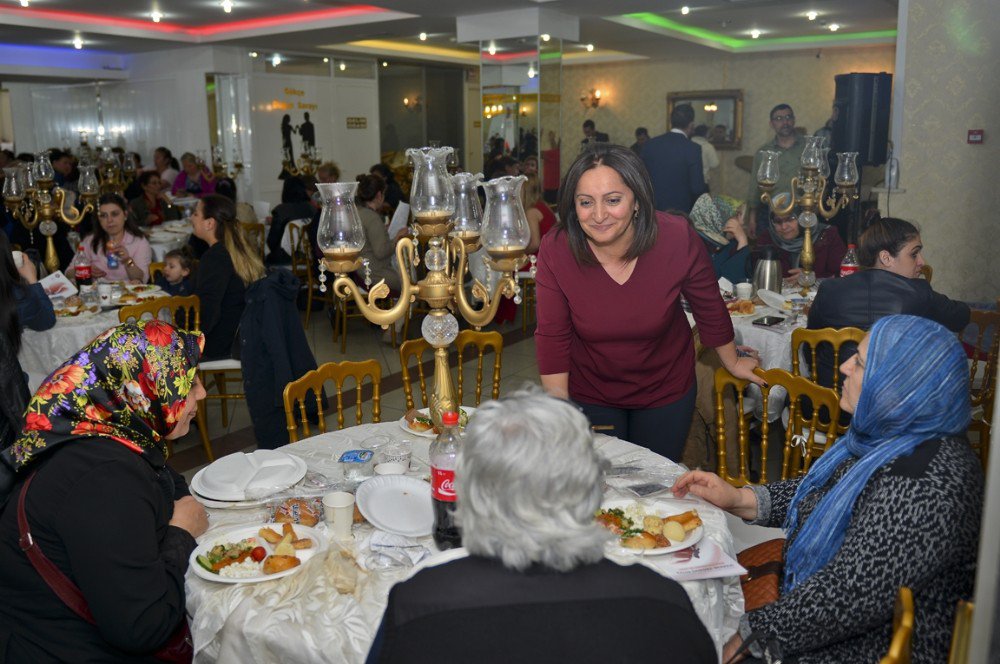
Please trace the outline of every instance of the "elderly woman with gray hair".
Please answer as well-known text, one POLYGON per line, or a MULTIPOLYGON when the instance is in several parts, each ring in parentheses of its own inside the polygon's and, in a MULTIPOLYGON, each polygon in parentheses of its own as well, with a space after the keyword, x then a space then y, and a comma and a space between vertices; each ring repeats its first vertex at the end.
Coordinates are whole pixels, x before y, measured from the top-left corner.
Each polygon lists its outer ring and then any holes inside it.
POLYGON ((392 589, 381 625, 368 656, 368 662, 654 661, 717 662, 716 649, 680 585, 641 565, 621 566, 604 558, 604 546, 610 535, 593 521, 601 502, 604 463, 594 449, 587 419, 572 404, 532 389, 516 392, 500 400, 483 403, 469 424, 456 472, 458 516, 467 557, 425 568, 392 589))

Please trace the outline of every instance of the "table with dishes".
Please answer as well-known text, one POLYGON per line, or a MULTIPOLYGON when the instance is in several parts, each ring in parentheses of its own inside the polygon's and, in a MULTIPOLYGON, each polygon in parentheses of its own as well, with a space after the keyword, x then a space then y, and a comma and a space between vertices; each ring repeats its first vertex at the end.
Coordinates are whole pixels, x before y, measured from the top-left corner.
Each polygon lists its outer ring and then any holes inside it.
POLYGON ((169 251, 182 248, 187 243, 193 231, 189 218, 181 220, 168 221, 149 229, 149 241, 152 252, 153 260, 157 262, 163 262, 165 256, 169 251))
MULTIPOLYGON (((433 522, 429 482, 428 449, 433 433, 411 431, 405 419, 395 422, 362 425, 312 437, 276 450, 230 455, 199 471, 191 483, 192 492, 207 508, 210 526, 192 556, 186 579, 187 600, 197 662, 244 661, 362 662, 380 622, 390 588, 423 567, 465 556, 464 548, 437 553, 430 535, 433 522), (287 528, 289 542, 310 539, 294 568, 267 575, 266 566, 225 578, 211 571, 211 561, 197 557, 246 537, 269 536, 251 543, 274 555, 287 528), (323 492, 349 490, 356 494, 359 515, 349 538, 339 539, 321 516, 313 526, 273 524, 269 533, 260 533, 273 519, 288 521, 295 510, 311 510, 302 500, 323 504, 323 492), (375 474, 363 480, 347 481, 343 453, 372 447, 372 440, 391 446, 410 440, 410 463, 392 464, 405 474, 375 474)), ((647 514, 676 515, 696 510, 701 522, 680 545, 638 552, 609 544, 606 556, 622 564, 643 564, 680 582, 719 649, 736 628, 744 607, 733 543, 723 512, 695 497, 676 501, 667 489, 685 468, 638 446, 602 435, 595 435, 595 447, 612 464, 606 479, 605 508, 644 505, 647 514)))

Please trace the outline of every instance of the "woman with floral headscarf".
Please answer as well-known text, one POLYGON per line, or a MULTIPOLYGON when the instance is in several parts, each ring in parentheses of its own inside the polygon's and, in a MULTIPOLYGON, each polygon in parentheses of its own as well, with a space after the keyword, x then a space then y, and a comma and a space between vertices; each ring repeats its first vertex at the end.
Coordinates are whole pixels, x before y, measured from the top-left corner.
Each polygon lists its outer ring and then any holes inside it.
POLYGON ((891 637, 895 596, 902 585, 912 589, 915 609, 912 662, 946 662, 957 600, 972 596, 982 505, 983 479, 981 468, 964 435, 970 419, 966 356, 955 336, 939 324, 923 318, 898 315, 879 319, 860 343, 857 353, 839 367, 845 378, 839 404, 854 416, 847 434, 813 464, 804 478, 736 489, 711 473, 692 471, 679 478, 673 492, 681 498, 689 492, 757 525, 782 526, 787 533, 781 594, 776 602, 747 613, 722 654, 725 662, 744 646, 755 656, 783 657, 795 662, 874 662, 887 652, 891 637))
POLYGON ((167 442, 187 433, 204 390, 195 374, 204 341, 201 334, 181 331, 160 320, 121 325, 105 332, 62 365, 43 383, 28 404, 24 429, 14 444, 0 455, 0 474, 13 472, 13 486, 0 492, 4 501, 0 515, 0 661, 150 661, 158 650, 186 633, 184 577, 195 540, 208 527, 204 509, 189 495, 183 479, 165 465, 167 442), (53 579, 61 574, 84 605, 72 609, 53 589, 53 579), (53 564, 56 572, 40 573, 39 552, 53 564), (25 523, 18 523, 22 504, 25 523), (33 542, 26 553, 23 542, 33 542))
POLYGON ((749 240, 742 222, 743 210, 739 201, 723 196, 713 196, 703 193, 695 202, 689 216, 691 223, 701 238, 707 250, 717 277, 723 277, 735 284, 748 281, 750 277, 750 257, 749 240))

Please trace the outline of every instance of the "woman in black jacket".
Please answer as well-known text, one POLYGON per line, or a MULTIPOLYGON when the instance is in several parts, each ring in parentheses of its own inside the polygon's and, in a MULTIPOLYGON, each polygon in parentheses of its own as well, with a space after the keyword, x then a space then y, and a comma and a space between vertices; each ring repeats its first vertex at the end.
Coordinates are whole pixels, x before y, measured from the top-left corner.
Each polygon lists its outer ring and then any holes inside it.
POLYGON ((186 435, 204 392, 196 373, 203 337, 155 320, 118 326, 105 332, 60 367, 43 383, 28 405, 24 430, 3 456, 4 468, 15 472, 12 490, 0 498, 0 581, 0 662, 82 661, 152 661, 154 652, 187 633, 184 577, 195 540, 208 527, 204 509, 189 495, 184 480, 165 465, 167 441, 186 435), (58 597, 19 544, 23 540, 17 514, 22 501, 31 541, 80 594, 93 619, 87 621, 58 597))
POLYGON ((209 248, 200 258, 195 293, 200 299, 200 326, 206 337, 204 361, 231 358, 240 319, 245 306, 245 291, 248 286, 264 276, 264 268, 260 258, 247 241, 236 219, 235 205, 231 200, 221 195, 212 194, 200 199, 191 218, 194 235, 208 244, 209 248))

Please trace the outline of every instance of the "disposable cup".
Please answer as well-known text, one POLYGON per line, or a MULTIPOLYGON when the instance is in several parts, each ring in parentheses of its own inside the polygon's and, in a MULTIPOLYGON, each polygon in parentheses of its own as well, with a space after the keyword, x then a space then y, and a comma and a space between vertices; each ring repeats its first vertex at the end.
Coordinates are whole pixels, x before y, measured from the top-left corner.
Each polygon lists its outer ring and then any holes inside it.
POLYGON ((350 539, 352 534, 353 517, 355 498, 353 494, 346 492, 339 491, 327 494, 323 497, 324 513, 324 518, 337 540, 342 540, 350 539))

